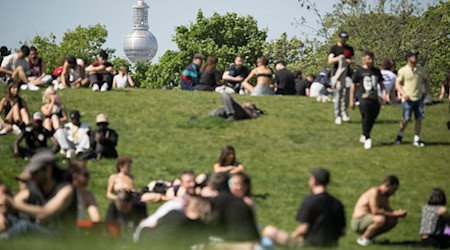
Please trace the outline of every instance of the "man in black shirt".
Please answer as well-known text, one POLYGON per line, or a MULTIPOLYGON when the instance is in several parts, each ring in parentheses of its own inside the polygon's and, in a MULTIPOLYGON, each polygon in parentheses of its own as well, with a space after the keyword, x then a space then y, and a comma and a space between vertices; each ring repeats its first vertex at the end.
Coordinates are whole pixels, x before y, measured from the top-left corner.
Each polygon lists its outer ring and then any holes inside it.
POLYGON ((360 110, 362 118, 362 129, 363 133, 360 138, 360 142, 364 144, 364 149, 370 149, 372 146, 372 141, 370 135, 372 129, 380 110, 380 105, 377 94, 377 84, 381 88, 383 97, 385 101, 389 101, 389 97, 386 93, 382 75, 379 69, 373 66, 373 62, 374 56, 373 52, 366 51, 362 58, 363 66, 357 69, 353 75, 353 83, 350 90, 350 107, 354 109, 354 97, 356 88, 360 89, 359 94, 360 106, 360 110))
POLYGON ((296 78, 296 85, 295 87, 296 91, 296 95, 305 96, 310 96, 310 90, 311 86, 314 81, 314 77, 313 75, 309 75, 305 78, 307 79, 300 79, 296 78))
POLYGON ((286 63, 282 61, 275 63, 276 74, 275 72, 276 78, 277 91, 276 94, 283 95, 295 95, 295 81, 293 73, 286 68, 286 63))
POLYGON ((242 81, 248 76, 249 72, 248 68, 242 64, 244 63, 243 57, 239 55, 235 57, 234 63, 228 70, 223 73, 222 79, 227 82, 227 86, 234 89, 236 93, 240 91, 242 81))
POLYGON ((334 103, 334 110, 336 118, 335 123, 337 125, 341 125, 343 120, 346 122, 350 120, 347 112, 347 108, 349 99, 349 84, 347 84, 347 77, 351 77, 352 72, 350 66, 354 62, 353 58, 354 54, 353 48, 347 44, 347 40, 349 36, 347 32, 341 32, 339 35, 339 40, 337 44, 332 47, 328 56, 328 64, 332 64, 333 68, 331 73, 332 77, 331 79, 332 85, 335 90, 334 103))
POLYGON ((263 235, 273 240, 276 244, 289 246, 294 248, 302 246, 325 247, 330 247, 337 246, 339 238, 344 235, 346 223, 345 218, 344 208, 341 202, 332 196, 327 192, 327 188, 330 178, 330 174, 325 168, 312 169, 310 173, 309 185, 313 194, 306 196, 297 213, 296 220, 301 224, 290 234, 284 231, 278 229, 273 226, 267 226, 263 231, 263 235))

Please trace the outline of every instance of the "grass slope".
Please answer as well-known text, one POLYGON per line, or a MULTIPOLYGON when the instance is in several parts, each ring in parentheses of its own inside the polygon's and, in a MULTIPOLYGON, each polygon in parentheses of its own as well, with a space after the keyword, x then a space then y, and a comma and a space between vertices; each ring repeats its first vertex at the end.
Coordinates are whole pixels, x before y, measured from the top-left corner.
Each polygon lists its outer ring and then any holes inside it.
MULTIPOLYGON (((83 116, 82 120, 93 125, 97 113, 102 112, 109 114, 111 127, 117 130, 120 136, 118 150, 121 155, 131 155, 134 160, 133 172, 136 178, 137 187, 145 186, 152 179, 173 179, 181 170, 192 169, 198 172, 210 171, 225 143, 235 146, 238 157, 252 178, 255 195, 268 194, 268 199, 256 199, 259 222, 262 225, 273 224, 290 231, 297 227, 294 217, 300 201, 309 193, 307 183, 308 169, 318 166, 325 166, 331 170, 333 180, 329 191, 344 203, 349 225, 354 203, 360 194, 371 186, 377 185, 385 175, 394 174, 399 176, 401 183, 400 189, 392 200, 392 208, 403 208, 409 210, 409 216, 401 221, 397 228, 378 239, 396 242, 417 240, 420 223, 421 209, 433 187, 442 187, 450 196, 450 156, 449 152, 450 138, 446 125, 448 118, 448 103, 426 107, 426 118, 422 135, 428 146, 419 150, 411 145, 413 134, 412 125, 405 134, 405 144, 398 146, 392 145, 401 115, 401 108, 397 106, 384 106, 373 130, 374 149, 366 151, 358 141, 361 130, 359 110, 351 111, 352 122, 338 127, 334 123, 332 103, 317 103, 314 99, 294 97, 259 97, 235 96, 238 101, 252 101, 267 113, 262 118, 250 121, 230 122, 214 118, 205 118, 209 111, 220 106, 219 94, 211 93, 201 93, 155 90, 132 89, 103 93, 94 93, 88 90, 62 91, 62 101, 68 110, 79 109, 83 116), (193 115, 201 119, 190 120, 193 115)), ((0 178, 15 188, 14 176, 25 166, 26 161, 12 158, 11 147, 14 137, 9 135, 0 137, 0 178)), ((107 178, 114 170, 114 161, 90 162, 91 179, 90 188, 95 192, 103 216, 108 202, 105 197, 107 178)), ((24 242, 17 240, 7 243, 2 242, 1 248, 18 249, 34 247, 47 248, 51 246, 37 240, 24 242)), ((41 104, 40 93, 23 92, 32 112, 38 110, 41 104)), ((355 234, 348 230, 348 234, 340 242, 341 249, 357 249, 355 234)), ((61 241, 60 245, 70 249, 84 245, 78 241, 70 244, 61 241)), ((93 246, 109 246, 107 242, 96 242, 93 246)), ((373 246, 366 249, 383 249, 385 246, 373 246)), ((157 207, 149 206, 150 213, 157 207)), ((393 246, 389 249, 405 249, 393 246)))

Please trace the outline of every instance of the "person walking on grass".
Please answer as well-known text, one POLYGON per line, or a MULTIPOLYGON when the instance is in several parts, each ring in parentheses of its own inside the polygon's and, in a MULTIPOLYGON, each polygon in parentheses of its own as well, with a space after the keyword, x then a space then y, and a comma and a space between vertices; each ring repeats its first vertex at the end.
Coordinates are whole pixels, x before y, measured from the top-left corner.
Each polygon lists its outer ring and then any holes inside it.
POLYGON ((424 105, 423 101, 429 92, 429 86, 425 70, 418 64, 418 52, 414 51, 409 51, 406 55, 407 64, 399 70, 396 82, 396 86, 397 90, 400 94, 402 103, 402 120, 400 123, 400 129, 395 140, 395 144, 402 144, 403 133, 411 119, 413 111, 415 116, 415 133, 413 141, 413 145, 417 147, 424 147, 425 143, 421 140, 420 136, 422 125, 422 120, 425 118, 424 105))
POLYGON ((349 86, 347 85, 348 79, 352 73, 350 65, 354 63, 354 51, 353 47, 349 46, 347 43, 349 36, 347 32, 341 32, 339 35, 339 39, 337 44, 332 47, 328 56, 328 64, 333 64, 332 75, 331 80, 334 91, 334 110, 336 118, 334 123, 337 125, 341 125, 343 120, 345 122, 351 121, 347 111, 347 107, 349 103, 349 86))
POLYGON ((380 105, 377 93, 377 85, 379 85, 385 102, 389 102, 389 96, 387 95, 385 87, 383 83, 383 78, 379 69, 373 66, 374 53, 370 51, 366 51, 363 55, 362 60, 363 66, 357 69, 353 75, 353 83, 350 89, 350 96, 349 100, 350 108, 354 109, 355 104, 354 99, 356 88, 359 88, 360 111, 362 118, 362 131, 363 133, 360 138, 360 142, 364 144, 364 149, 370 149, 372 146, 372 142, 370 133, 380 110, 380 105))

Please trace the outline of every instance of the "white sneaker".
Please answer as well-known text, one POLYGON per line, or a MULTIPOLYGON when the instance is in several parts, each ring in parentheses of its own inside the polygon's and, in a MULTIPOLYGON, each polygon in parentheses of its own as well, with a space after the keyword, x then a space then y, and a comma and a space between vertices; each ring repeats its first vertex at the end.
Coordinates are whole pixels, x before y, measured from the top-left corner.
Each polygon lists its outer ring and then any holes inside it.
POLYGON ((5 129, 1 129, 3 130, 0 130, 0 135, 4 135, 8 133, 7 132, 5 129))
POLYGON ((361 246, 367 246, 371 244, 373 242, 369 239, 368 239, 360 237, 360 239, 359 237, 356 241, 358 245, 359 244, 361 246))
POLYGON ((99 87, 98 84, 94 84, 96 85, 93 85, 92 89, 94 92, 99 91, 99 87))
POLYGON ((359 142, 363 144, 366 142, 366 137, 363 135, 361 135, 359 139, 359 142))
POLYGON ((108 89, 108 84, 106 83, 104 83, 101 88, 100 91, 102 92, 106 92, 108 89))
POLYGON ((372 148, 372 141, 369 137, 369 139, 366 139, 364 143, 364 149, 365 149, 367 150, 372 148))
POLYGON ((22 89, 20 90, 27 90, 28 89, 28 85, 26 84, 22 84, 20 88, 22 89))
POLYGON ((335 123, 337 125, 341 125, 342 123, 342 119, 339 115, 337 118, 336 116, 335 123))
POLYGON ((15 124, 13 124, 12 129, 13 129, 13 133, 16 135, 18 135, 22 133, 22 130, 19 128, 20 127, 15 124))
POLYGON ((350 120, 350 118, 348 114, 344 113, 342 117, 342 120, 345 122, 349 122, 350 120))
POLYGON ((421 148, 419 147, 424 147, 425 145, 423 141, 419 140, 415 141, 413 143, 414 146, 421 148))
POLYGON ((75 151, 72 149, 70 149, 66 151, 66 158, 69 159, 74 159, 76 155, 75 156, 75 151))
POLYGON ((40 88, 37 86, 30 83, 28 83, 28 89, 32 91, 38 91, 40 88))

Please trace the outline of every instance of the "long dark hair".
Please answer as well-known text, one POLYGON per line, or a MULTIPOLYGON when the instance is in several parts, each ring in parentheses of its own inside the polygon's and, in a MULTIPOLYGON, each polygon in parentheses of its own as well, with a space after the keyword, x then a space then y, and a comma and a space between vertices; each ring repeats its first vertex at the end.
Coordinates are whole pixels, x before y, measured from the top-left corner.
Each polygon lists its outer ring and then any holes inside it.
POLYGON ((20 91, 20 87, 18 83, 12 83, 8 85, 6 92, 6 99, 9 103, 9 101, 18 99, 20 91), (11 96, 11 89, 14 87, 18 88, 17 89, 17 95, 15 97, 11 96))
POLYGON ((428 200, 428 205, 438 205, 445 206, 446 204, 446 196, 443 190, 439 188, 434 188, 428 200))
POLYGON ((204 72, 209 72, 215 69, 218 62, 218 58, 215 56, 208 56, 205 64, 202 70, 201 69, 202 74, 204 72))
POLYGON ((238 161, 237 160, 236 153, 234 147, 230 145, 226 145, 222 150, 218 163, 221 165, 219 166, 226 166, 227 164, 227 157, 230 153, 234 155, 234 159, 232 163, 230 164, 233 164, 238 161))
POLYGON ((450 72, 448 72, 444 81, 444 85, 450 86, 450 72))

